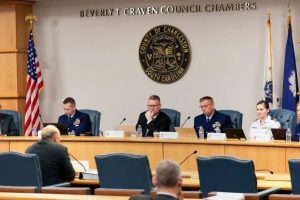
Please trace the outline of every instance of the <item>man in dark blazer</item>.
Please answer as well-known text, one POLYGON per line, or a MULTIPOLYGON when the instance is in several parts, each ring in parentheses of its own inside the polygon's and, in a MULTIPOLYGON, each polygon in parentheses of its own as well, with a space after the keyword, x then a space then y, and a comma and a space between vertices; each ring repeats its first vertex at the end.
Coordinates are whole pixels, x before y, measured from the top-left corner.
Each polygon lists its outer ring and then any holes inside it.
POLYGON ((81 112, 76 109, 76 105, 75 100, 71 97, 67 97, 63 102, 64 113, 66 114, 59 116, 58 123, 61 123, 66 125, 68 129, 68 132, 78 136, 82 133, 87 133, 91 131, 91 123, 89 115, 81 112))
POLYGON ((140 124, 143 130, 143 137, 153 137, 153 132, 168 131, 169 131, 171 121, 167 114, 164 113, 160 111, 161 105, 160 101, 160 97, 156 95, 153 95, 148 98, 148 105, 147 103, 148 110, 140 114, 139 117, 138 121, 136 125, 136 130, 140 124))
POLYGON ((60 132, 56 127, 52 125, 48 125, 42 129, 42 139, 38 142, 34 144, 27 148, 26 153, 35 154, 38 156, 40 162, 43 182, 43 186, 46 186, 74 180, 75 176, 75 172, 70 161, 68 150, 65 146, 59 144, 60 140, 60 132))
POLYGON ((207 133, 210 132, 216 132, 216 129, 218 125, 222 133, 224 128, 232 128, 232 123, 230 117, 217 111, 214 106, 214 102, 212 97, 207 96, 203 96, 205 97, 200 98, 200 107, 202 111, 203 114, 199 115, 194 118, 194 128, 199 138, 198 132, 201 125, 204 130, 205 138, 207 137, 207 133))
POLYGON ((179 200, 183 199, 182 192, 182 180, 181 176, 180 167, 176 162, 169 160, 164 160, 160 161, 156 168, 155 175, 153 178, 153 183, 156 188, 157 194, 156 192, 156 197, 153 198, 147 195, 140 195, 131 197, 130 200, 152 200, 150 199, 157 200, 179 200))
POLYGON ((1 103, 0 105, 0 135, 14 136, 18 136, 19 135, 19 131, 13 119, 13 116, 12 116, 8 114, 1 113, 1 103))

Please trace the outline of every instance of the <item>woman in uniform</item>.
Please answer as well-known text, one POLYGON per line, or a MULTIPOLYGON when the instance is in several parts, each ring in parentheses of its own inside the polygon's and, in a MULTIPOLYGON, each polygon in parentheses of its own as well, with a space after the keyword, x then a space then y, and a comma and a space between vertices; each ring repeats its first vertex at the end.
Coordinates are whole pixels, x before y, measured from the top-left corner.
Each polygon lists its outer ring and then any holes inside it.
POLYGON ((274 128, 280 128, 280 123, 276 120, 271 118, 271 117, 269 114, 270 110, 268 102, 264 101, 259 101, 256 105, 257 119, 253 122, 252 123, 250 129, 250 138, 252 138, 251 135, 256 134, 265 134, 269 135, 270 139, 273 137, 272 134, 271 129, 274 128))

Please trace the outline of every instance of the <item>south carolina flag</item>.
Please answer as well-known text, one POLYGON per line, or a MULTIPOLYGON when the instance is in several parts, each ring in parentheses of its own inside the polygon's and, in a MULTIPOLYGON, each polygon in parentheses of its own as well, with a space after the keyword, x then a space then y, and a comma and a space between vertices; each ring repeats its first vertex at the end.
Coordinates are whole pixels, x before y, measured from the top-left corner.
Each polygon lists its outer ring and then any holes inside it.
POLYGON ((292 31, 291 20, 291 16, 289 16, 288 19, 288 35, 287 39, 285 56, 284 71, 283 86, 282 107, 283 109, 287 109, 292 111, 296 111, 296 105, 298 101, 299 98, 297 94, 298 90, 297 72, 296 68, 296 64, 294 48, 293 42, 292 31))

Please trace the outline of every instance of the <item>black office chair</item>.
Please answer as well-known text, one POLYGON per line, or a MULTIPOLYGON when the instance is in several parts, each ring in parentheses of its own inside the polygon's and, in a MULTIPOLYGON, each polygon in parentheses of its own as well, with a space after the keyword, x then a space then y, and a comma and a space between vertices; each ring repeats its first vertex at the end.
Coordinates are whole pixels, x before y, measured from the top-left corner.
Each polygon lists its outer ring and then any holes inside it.
MULTIPOLYGON (((198 173, 199 173, 200 187, 203 197, 207 197, 209 192, 225 192, 248 193, 257 193, 257 181, 254 169, 254 164, 252 160, 241 160, 233 157, 223 156, 215 156, 210 158, 202 157, 197 157, 198 173)), ((259 196, 264 196, 269 194, 278 190, 278 188, 274 188, 270 190, 259 192, 259 196)))
POLYGON ((219 112, 227 115, 231 117, 230 118, 232 122, 233 128, 240 128, 240 129, 242 128, 243 114, 238 111, 232 110, 218 110, 219 112))
POLYGON ((142 189, 148 194, 152 189, 152 176, 150 168, 148 159, 146 155, 137 155, 121 153, 112 153, 114 154, 100 155, 96 155, 95 157, 98 173, 100 184, 100 188, 123 189, 142 189))
POLYGON ((14 110, 1 110, 1 113, 8 114, 12 116, 16 126, 18 129, 18 133, 21 137, 22 133, 22 123, 21 116, 19 112, 14 110))
POLYGON ((181 113, 176 110, 173 109, 163 108, 162 107, 161 111, 168 115, 171 121, 170 127, 169 131, 175 131, 175 127, 180 127, 180 123, 181 113))
POLYGON ((290 159, 288 160, 290 175, 291 178, 292 194, 297 195, 299 195, 300 193, 300 159, 290 159))
POLYGON ((102 113, 96 110, 86 109, 81 109, 78 111, 85 113, 89 115, 91 123, 91 134, 94 136, 99 136, 100 124, 101 114, 102 113))

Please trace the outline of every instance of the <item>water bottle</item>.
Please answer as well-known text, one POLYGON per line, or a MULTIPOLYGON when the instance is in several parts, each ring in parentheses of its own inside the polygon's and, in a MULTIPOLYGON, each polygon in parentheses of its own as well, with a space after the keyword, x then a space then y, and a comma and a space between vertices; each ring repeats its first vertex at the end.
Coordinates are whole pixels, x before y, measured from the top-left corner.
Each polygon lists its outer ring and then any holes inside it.
POLYGON ((288 128, 286 132, 286 142, 291 142, 292 133, 290 128, 288 128))
POLYGON ((32 134, 33 136, 37 136, 38 134, 36 127, 32 127, 32 134))
POLYGON ((202 126, 200 126, 199 129, 198 133, 199 137, 199 139, 202 139, 203 141, 204 137, 204 130, 202 126))
POLYGON ((138 125, 137 132, 137 137, 141 137, 143 132, 142 127, 141 125, 138 125))

